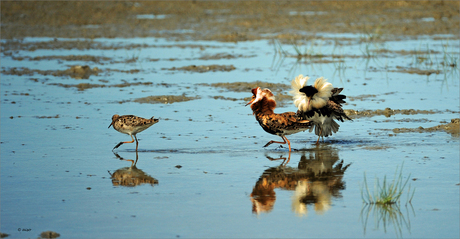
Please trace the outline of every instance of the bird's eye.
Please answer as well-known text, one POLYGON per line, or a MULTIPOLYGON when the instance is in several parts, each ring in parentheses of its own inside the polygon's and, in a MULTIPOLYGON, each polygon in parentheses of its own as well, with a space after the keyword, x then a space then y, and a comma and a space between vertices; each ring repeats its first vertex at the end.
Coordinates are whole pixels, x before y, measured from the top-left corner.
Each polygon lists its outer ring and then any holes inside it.
POLYGON ((253 95, 252 98, 253 99, 257 98, 253 95))

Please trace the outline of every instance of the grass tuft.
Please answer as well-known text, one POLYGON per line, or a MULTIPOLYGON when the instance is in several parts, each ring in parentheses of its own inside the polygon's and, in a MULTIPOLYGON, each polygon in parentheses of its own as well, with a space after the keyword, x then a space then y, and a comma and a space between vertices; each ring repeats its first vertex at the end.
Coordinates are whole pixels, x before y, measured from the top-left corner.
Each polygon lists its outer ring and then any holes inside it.
MULTIPOLYGON (((402 165, 398 175, 398 167, 397 167, 394 178, 391 182, 387 181, 387 177, 385 175, 382 184, 378 178, 376 179, 373 193, 370 192, 367 181, 366 173, 364 173, 364 184, 361 189, 361 193, 362 197, 364 203, 369 204, 380 204, 384 205, 389 204, 395 204, 400 202, 400 199, 409 180, 410 174, 404 182, 402 175, 402 170, 403 166, 402 165)), ((407 202, 411 203, 413 197, 415 192, 415 188, 411 193, 411 188, 409 184, 409 186, 407 202)))

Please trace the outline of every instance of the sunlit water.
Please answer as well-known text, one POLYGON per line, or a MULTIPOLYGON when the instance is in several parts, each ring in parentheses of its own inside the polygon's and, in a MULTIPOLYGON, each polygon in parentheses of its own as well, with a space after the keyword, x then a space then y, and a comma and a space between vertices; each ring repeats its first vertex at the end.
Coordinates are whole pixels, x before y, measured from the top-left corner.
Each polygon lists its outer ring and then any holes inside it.
MULTIPOLYGON (((305 52, 326 57, 298 59, 277 53, 272 41, 227 43, 215 42, 172 42, 162 39, 147 38, 125 39, 94 39, 96 47, 87 49, 70 48, 1 51, 1 232, 14 237, 35 237, 43 231, 51 230, 60 233, 62 237, 120 238, 155 237, 289 237, 459 237, 459 138, 444 132, 394 134, 392 128, 432 127, 459 117, 459 84, 458 69, 441 65, 446 56, 458 56, 458 42, 427 38, 364 43, 355 35, 324 35, 323 39, 299 47, 305 52), (313 77, 324 76, 350 98, 344 108, 357 110, 398 109, 433 110, 436 114, 397 115, 358 118, 341 124, 340 131, 316 148, 314 134, 306 132, 288 136, 295 151, 289 155, 286 149, 273 145, 263 149, 265 143, 279 138, 265 133, 256 122, 244 98, 251 96, 251 92, 235 92, 203 84, 259 81, 288 84, 298 73, 313 77), (386 208, 363 204, 362 191, 365 173, 372 192, 375 178, 391 180, 402 165, 402 178, 416 191, 410 204, 405 190, 400 203, 386 208), (108 128, 112 114, 132 114, 148 118, 152 116, 159 117, 161 121, 139 135, 139 154, 134 151, 136 145, 124 144, 113 153, 112 149, 119 141, 128 141, 129 137, 108 128), (13 75, 5 73, 14 67, 35 70, 65 70, 75 65, 88 65, 103 71, 81 80, 51 74, 13 75), (183 95, 198 99, 168 104, 135 103, 131 100, 154 95, 183 95), (214 64, 235 66, 236 70, 199 73, 167 69, 174 67, 214 64), (57 85, 86 83, 108 85, 151 81, 151 85, 93 88, 82 91, 57 85), (104 56, 112 59, 92 62, 53 59, 31 60, 35 57, 70 55, 104 56), (437 70, 441 72, 426 76, 398 71, 407 68, 437 70), (397 51, 424 51, 428 49, 437 53, 402 54, 397 51), (209 59, 216 54, 228 54, 235 57, 209 59), (271 159, 291 157, 289 162, 271 159), (22 61, 12 57, 26 57, 22 61), (136 166, 126 160, 137 161, 136 166), (140 72, 129 73, 134 68, 140 72)), ((54 42, 47 38, 25 38, 26 43, 54 42)), ((274 112, 295 111, 294 104, 288 103, 274 112)), ((284 44, 283 50, 295 55, 294 47, 284 44)))

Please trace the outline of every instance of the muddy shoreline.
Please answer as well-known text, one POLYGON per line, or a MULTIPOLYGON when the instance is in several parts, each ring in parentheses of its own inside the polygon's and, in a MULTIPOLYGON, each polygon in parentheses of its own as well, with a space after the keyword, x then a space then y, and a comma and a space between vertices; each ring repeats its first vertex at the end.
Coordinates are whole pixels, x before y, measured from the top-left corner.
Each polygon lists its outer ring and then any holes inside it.
POLYGON ((286 39, 295 39, 318 33, 355 33, 367 36, 375 33, 396 36, 407 36, 449 34, 457 35, 460 30, 460 6, 457 1, 153 1, 131 2, 91 1, 1 1, 2 24, 1 31, 2 39, 18 39, 29 37, 73 38, 158 37, 171 38, 179 40, 213 40, 231 42, 271 38, 286 39))

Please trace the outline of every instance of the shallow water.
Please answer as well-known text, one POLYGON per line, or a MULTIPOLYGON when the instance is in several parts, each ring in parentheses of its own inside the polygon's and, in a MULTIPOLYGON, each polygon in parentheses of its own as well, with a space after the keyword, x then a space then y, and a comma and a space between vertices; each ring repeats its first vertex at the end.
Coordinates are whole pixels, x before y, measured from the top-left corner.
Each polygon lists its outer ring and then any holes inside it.
MULTIPOLYGON (((307 42, 299 48, 309 54, 325 56, 298 59, 278 52, 271 41, 261 41, 229 43, 215 42, 173 42, 153 38, 76 40, 39 38, 25 38, 22 43, 27 47, 14 48, 2 41, 1 119, 1 232, 14 237, 35 237, 43 231, 52 230, 64 237, 248 237, 459 237, 459 138, 443 131, 419 133, 393 133, 394 128, 433 127, 459 117, 459 86, 458 67, 448 67, 440 64, 459 51, 458 42, 446 42, 443 37, 364 42, 357 35, 325 34, 313 42, 307 42), (243 107, 251 95, 249 85, 247 91, 230 90, 213 83, 255 82, 288 84, 298 74, 308 75, 314 79, 322 75, 337 87, 342 87, 349 98, 344 108, 356 110, 399 109, 429 110, 436 113, 425 114, 360 117, 341 124, 340 131, 316 148, 314 134, 306 132, 288 136, 295 151, 289 155, 287 149, 272 145, 267 148, 261 147, 267 142, 278 138, 264 132, 256 122, 249 107, 243 107), (375 178, 391 180, 397 169, 402 167, 402 177, 416 190, 410 204, 406 191, 399 204, 389 207, 373 207, 363 203, 361 191, 365 175, 372 191, 375 178), (124 144, 113 153, 111 149, 119 142, 129 140, 128 136, 108 128, 112 114, 132 114, 147 118, 153 116, 160 118, 160 122, 139 135, 139 153, 134 152, 135 145, 124 144), (57 70, 64 71, 76 65, 85 65, 101 70, 87 79, 76 79, 64 74, 53 75, 57 70), (173 102, 152 104, 135 102, 139 97, 178 95, 173 102), (56 56, 86 55, 110 58, 96 61, 62 60, 56 56), (218 65, 215 71, 200 72, 176 70, 194 65, 218 65), (405 72, 409 68, 440 71, 429 76, 405 72), (27 74, 11 73, 14 68, 46 71, 27 74), (97 84, 81 90, 73 86, 81 83, 97 84), (235 66, 234 70, 224 71, 222 66, 235 66), (405 54, 401 50, 422 52, 415 54, 405 54), (119 159, 129 159, 137 162, 135 167, 128 161, 119 159), (50 58, 38 60, 32 58, 45 56, 50 58), (427 54, 427 49, 437 52, 427 54)), ((294 105, 287 101, 274 112, 295 111, 294 105)), ((283 51, 296 54, 291 44, 282 44, 283 51)), ((272 88, 275 95, 289 91, 272 88)))

